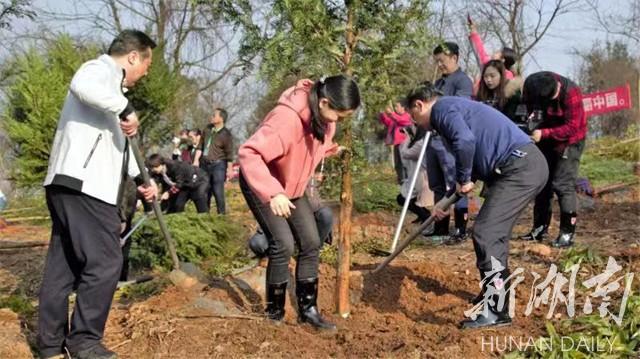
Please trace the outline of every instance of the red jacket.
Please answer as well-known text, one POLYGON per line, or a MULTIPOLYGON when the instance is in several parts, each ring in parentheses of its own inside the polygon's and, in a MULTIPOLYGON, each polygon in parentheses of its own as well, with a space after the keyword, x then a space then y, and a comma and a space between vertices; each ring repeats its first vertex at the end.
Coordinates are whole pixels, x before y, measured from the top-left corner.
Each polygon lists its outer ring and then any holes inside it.
POLYGON ((402 143, 406 140, 406 136, 401 129, 408 126, 412 124, 411 117, 407 112, 400 114, 393 112, 389 114, 382 112, 379 117, 380 122, 386 126, 387 130, 387 134, 385 138, 385 144, 390 145, 398 145, 402 143))
POLYGON ((304 193, 308 182, 317 166, 324 157, 334 154, 338 147, 332 140, 336 130, 335 123, 328 123, 325 135, 324 144, 314 138, 310 127, 311 117, 308 101, 309 94, 314 82, 310 80, 300 80, 295 86, 288 89, 282 94, 276 106, 265 118, 258 129, 239 149, 239 162, 241 171, 249 186, 263 203, 268 203, 275 195, 282 193, 291 199, 301 197, 304 193))

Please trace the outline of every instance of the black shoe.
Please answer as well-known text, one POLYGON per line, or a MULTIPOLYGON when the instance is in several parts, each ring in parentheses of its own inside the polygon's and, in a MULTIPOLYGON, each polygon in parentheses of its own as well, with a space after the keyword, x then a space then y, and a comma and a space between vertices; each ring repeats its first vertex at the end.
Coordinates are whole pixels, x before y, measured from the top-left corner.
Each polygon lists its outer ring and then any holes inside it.
POLYGON ((538 241, 542 241, 548 237, 548 225, 540 225, 535 227, 527 234, 519 237, 520 240, 531 241, 537 240, 538 241))
POLYGON ((299 317, 299 322, 303 323, 307 323, 317 329, 324 330, 336 330, 336 325, 325 320, 321 315, 317 307, 318 283, 318 278, 313 279, 301 280, 296 282, 296 293, 298 305, 299 317))
POLYGON ((116 353, 107 349, 100 343, 99 343, 91 347, 80 351, 76 353, 71 353, 71 359, 117 359, 116 353))
POLYGON ((551 245, 556 248, 564 248, 569 247, 573 245, 575 233, 576 223, 576 213, 561 213, 560 222, 560 232, 557 238, 553 241, 551 245))
POLYGON ((447 245, 456 245, 460 244, 466 240, 467 238, 467 234, 465 230, 461 228, 456 228, 454 233, 444 242, 447 245))
MULTIPOLYGON (((477 315, 476 319, 468 319, 461 322, 462 329, 471 329, 489 327, 493 327, 506 326, 511 324, 512 320, 509 314, 509 300, 508 283, 506 279, 509 275, 509 270, 506 269, 496 274, 495 274, 483 284, 482 289, 480 294, 481 298, 474 304, 480 304, 485 297, 484 294, 487 290, 489 284, 494 285, 496 279, 503 279, 502 294, 495 294, 491 298, 487 298, 487 300, 492 299, 493 303, 486 303, 486 314, 484 311, 477 315), (502 307, 499 306, 499 302, 500 295, 504 295, 504 301, 502 307)), ((479 298, 477 296, 474 301, 479 298)))
POLYGON ((287 282, 277 284, 267 284, 267 304, 265 312, 267 317, 272 320, 280 323, 283 319, 285 314, 285 307, 287 282))

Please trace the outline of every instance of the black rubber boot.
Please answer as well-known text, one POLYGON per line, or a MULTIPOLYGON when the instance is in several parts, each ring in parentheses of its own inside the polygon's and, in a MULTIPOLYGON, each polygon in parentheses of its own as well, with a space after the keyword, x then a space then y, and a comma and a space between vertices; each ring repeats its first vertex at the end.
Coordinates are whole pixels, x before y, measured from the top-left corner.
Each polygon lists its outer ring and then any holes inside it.
POLYGON ((455 228, 454 232, 445 242, 445 244, 450 245, 454 245, 462 243, 463 241, 467 239, 467 234, 466 230, 468 219, 468 209, 464 208, 465 209, 454 209, 454 218, 455 228))
POLYGON ((541 241, 545 240, 548 236, 548 230, 551 219, 551 213, 538 214, 534 213, 534 223, 533 227, 530 232, 525 235, 519 237, 520 240, 532 241, 536 240, 541 241))
POLYGON ((336 325, 325 320, 321 315, 317 307, 318 285, 318 278, 313 279, 301 280, 296 282, 296 293, 298 305, 299 317, 299 322, 309 324, 315 328, 321 330, 336 330, 336 325))
POLYGON ((509 314, 509 295, 508 288, 509 284, 505 281, 509 274, 509 270, 507 269, 493 275, 483 286, 482 292, 488 291, 488 286, 491 285, 501 293, 497 294, 493 294, 489 299, 493 299, 484 305, 487 305, 486 313, 482 312, 474 319, 469 318, 461 323, 462 329, 472 329, 490 327, 506 326, 511 324, 512 320, 509 314), (501 295, 505 298, 504 299, 502 306, 500 306, 499 299, 501 295))
POLYGON ((268 318, 277 322, 281 322, 283 320, 285 313, 285 307, 287 282, 277 284, 267 284, 267 304, 265 312, 268 318))
POLYGON ((561 213, 560 222, 560 232, 557 238, 552 242, 552 246, 558 248, 562 248, 569 247, 573 245, 575 233, 576 225, 576 219, 577 217, 575 212, 571 213, 561 213))
MULTIPOLYGON (((470 303, 474 305, 478 304, 479 303, 484 299, 484 295, 486 288, 486 286, 482 285, 481 288, 480 293, 475 297, 470 300, 470 303)), ((480 280, 481 284, 482 282, 486 277, 486 275, 484 271, 480 271, 480 280)))

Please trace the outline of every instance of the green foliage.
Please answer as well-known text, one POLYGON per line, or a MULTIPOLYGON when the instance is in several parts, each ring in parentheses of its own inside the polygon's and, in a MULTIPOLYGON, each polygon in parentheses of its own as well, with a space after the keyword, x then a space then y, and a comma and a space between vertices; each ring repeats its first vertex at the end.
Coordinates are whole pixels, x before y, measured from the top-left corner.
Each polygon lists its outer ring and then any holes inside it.
POLYGON ((2 126, 13 144, 16 157, 11 174, 17 185, 22 187, 40 184, 43 180, 46 173, 50 149, 60 112, 73 74, 82 63, 96 56, 98 47, 92 45, 86 46, 75 43, 69 36, 62 36, 49 44, 43 51, 33 48, 4 65, 13 68, 16 75, 8 89, 8 102, 2 117, 2 126))
MULTIPOLYGON (((353 178, 354 196, 354 206, 357 211, 361 213, 365 213, 377 211, 397 211, 399 208, 397 204, 396 198, 399 192, 399 187, 395 181, 395 175, 392 171, 389 166, 380 165, 372 166, 362 159, 361 161, 355 161, 353 178)), ((326 163, 325 179, 321 188, 323 198, 327 200, 338 200, 340 193, 340 188, 339 184, 341 179, 339 169, 339 159, 332 159, 326 163)))
POLYGON ((0 298, 0 308, 7 308, 19 315, 26 318, 31 318, 35 314, 36 310, 32 303, 26 296, 20 295, 11 295, 7 297, 0 298))
POLYGON ((578 264, 582 268, 588 267, 592 269, 596 270, 605 264, 605 263, 601 255, 591 247, 583 246, 574 246, 564 252, 560 260, 560 269, 563 271, 568 271, 571 266, 578 264))
MULTIPOLYGON (((273 0, 270 16, 273 20, 265 37, 258 37, 254 31, 248 31, 243 41, 245 45, 243 56, 252 58, 261 54, 260 75, 267 83, 269 88, 267 97, 273 107, 273 101, 282 89, 293 80, 306 77, 316 79, 321 76, 347 72, 356 76, 360 87, 364 114, 353 119, 353 142, 361 142, 372 136, 378 123, 374 115, 383 109, 395 99, 406 94, 415 84, 426 79, 426 59, 430 57, 430 50, 436 42, 425 25, 429 15, 429 0, 351 2, 339 3, 320 0, 297 1, 285 0, 273 0), (345 55, 347 44, 345 35, 349 11, 353 13, 353 33, 355 37, 355 44, 350 57, 345 55)), ((263 104, 255 116, 261 118, 269 104, 263 104)), ((354 158, 354 165, 362 164, 364 157, 354 158)), ((349 122, 339 127, 348 127, 349 122)))
POLYGON ((157 278, 150 281, 137 284, 126 286, 116 292, 116 296, 123 300, 130 301, 142 301, 150 297, 162 292, 170 283, 169 279, 163 278, 157 278))
POLYGON ((326 245, 324 245, 320 252, 320 261, 323 263, 333 266, 337 264, 337 260, 338 254, 337 246, 331 245, 332 246, 326 245))
POLYGON ((370 255, 379 255, 381 250, 386 250, 389 246, 388 239, 375 237, 369 237, 362 241, 355 243, 352 248, 352 253, 366 253, 370 255))
POLYGON ((602 318, 599 314, 589 315, 563 321, 556 327, 550 322, 546 322, 547 336, 539 338, 533 347, 528 348, 527 352, 516 352, 508 354, 505 358, 565 358, 569 359, 596 358, 625 358, 637 355, 640 350, 640 295, 629 295, 621 326, 608 317, 602 318), (573 341, 572 350, 563 351, 563 340, 566 348, 573 341), (587 345, 576 345, 581 342, 587 345))
MULTIPOLYGON (((166 219, 169 230, 176 244, 177 253, 180 261, 193 263, 197 265, 204 264, 211 260, 218 261, 224 258, 232 259, 238 257, 242 249, 246 235, 239 224, 232 222, 228 217, 184 212, 175 214, 167 215, 166 219)), ((171 261, 166 249, 166 245, 156 220, 147 220, 133 235, 133 244, 131 250, 131 263, 134 268, 148 268, 157 267, 165 269, 171 269, 171 261)))
POLYGON ((639 128, 636 124, 627 129, 626 134, 623 138, 603 137, 589 142, 581 159, 580 168, 580 176, 587 177, 595 187, 616 183, 630 183, 636 181, 637 177, 633 173, 633 167, 635 163, 640 161, 640 141, 638 138, 639 128))
POLYGON ((637 124, 629 126, 625 134, 622 138, 610 136, 600 138, 589 143, 588 153, 601 157, 619 159, 624 161, 635 162, 640 161, 640 128, 637 124))
MULTIPOLYGON (((584 93, 589 93, 627 84, 631 84, 631 98, 633 103, 638 97, 637 81, 638 57, 633 55, 629 50, 628 45, 620 41, 602 43, 597 40, 589 51, 579 54, 583 63, 579 66, 579 82, 584 93)), ((632 123, 638 126, 640 108, 637 103, 633 109, 613 112, 589 118, 589 134, 596 137, 607 136, 621 137, 632 123)))
POLYGON ((139 132, 145 147, 169 142, 175 130, 181 127, 185 110, 189 107, 196 107, 197 90, 187 78, 171 68, 164 59, 162 49, 156 47, 153 54, 153 61, 148 73, 130 92, 127 96, 131 100, 139 115, 141 124, 139 132))
POLYGON ((361 182, 356 184, 354 195, 354 205, 357 211, 361 213, 365 213, 379 211, 398 211, 398 206, 396 200, 399 190, 398 186, 393 181, 385 180, 367 180, 363 177, 361 182))

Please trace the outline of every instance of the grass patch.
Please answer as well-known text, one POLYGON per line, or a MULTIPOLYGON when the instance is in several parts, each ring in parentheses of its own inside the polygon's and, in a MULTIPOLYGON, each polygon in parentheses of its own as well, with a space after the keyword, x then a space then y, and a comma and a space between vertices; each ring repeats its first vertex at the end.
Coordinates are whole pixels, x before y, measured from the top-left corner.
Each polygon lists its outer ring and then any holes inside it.
POLYGON ((569 268, 577 264, 579 265, 581 269, 588 269, 591 274, 602 269, 605 264, 605 261, 599 253, 591 247, 577 246, 573 246, 563 253, 559 263, 559 267, 561 271, 565 272, 569 271, 569 268))
POLYGON ((633 173, 633 163, 619 158, 610 158, 598 156, 590 153, 586 153, 581 157, 580 172, 580 177, 584 177, 588 178, 594 187, 598 187, 616 183, 630 183, 636 181, 637 177, 633 173))
POLYGON ((50 222, 48 209, 46 203, 44 189, 40 187, 39 188, 17 189, 8 200, 8 207, 0 213, 1 217, 9 221, 18 221, 23 224, 42 225, 48 225, 50 222))
POLYGON ((0 308, 7 308, 24 318, 32 318, 36 311, 35 307, 34 307, 29 298, 23 295, 16 295, 14 294, 7 297, 0 298, 0 308))
MULTIPOLYGON (((535 341, 535 345, 528 347, 526 351, 509 353, 503 357, 509 359, 532 358, 564 358, 568 359, 625 358, 635 357, 640 349, 640 295, 630 295, 626 304, 624 316, 620 325, 608 316, 602 317, 598 314, 588 315, 562 321, 555 326, 550 322, 546 323, 547 335, 539 338, 535 341), (582 342, 585 345, 577 345, 582 342)), ((617 308, 609 308, 616 315, 617 308)), ((594 308, 596 314, 598 309, 594 308)))

